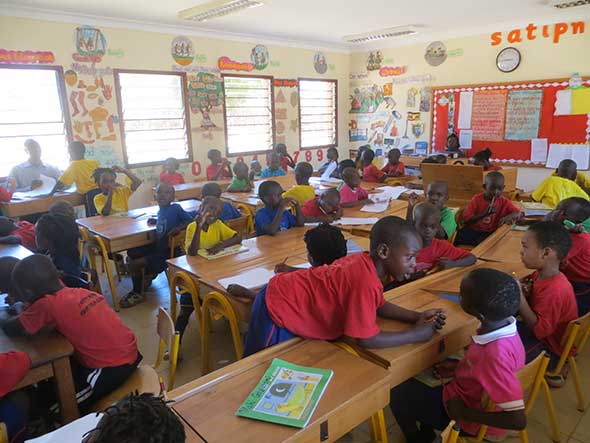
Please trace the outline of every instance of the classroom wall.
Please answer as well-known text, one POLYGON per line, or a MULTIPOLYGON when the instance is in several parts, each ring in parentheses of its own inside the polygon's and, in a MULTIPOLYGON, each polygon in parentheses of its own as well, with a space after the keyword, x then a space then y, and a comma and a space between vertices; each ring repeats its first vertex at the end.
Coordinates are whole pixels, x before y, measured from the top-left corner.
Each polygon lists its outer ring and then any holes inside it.
MULTIPOLYGON (((183 69, 171 56, 171 44, 176 35, 97 26, 106 41, 107 53, 98 62, 80 61, 75 42, 76 28, 83 24, 62 23, 0 16, 0 48, 10 50, 52 51, 55 56, 54 64, 62 66, 65 71, 72 70, 76 73, 65 76, 68 106, 74 133, 88 145, 88 158, 94 158, 106 165, 123 164, 123 157, 117 107, 112 70, 117 68, 167 71, 183 69), (84 95, 83 101, 88 112, 86 116, 79 102, 81 91, 84 95), (95 119, 99 124, 99 137, 94 132, 95 119), (73 101, 80 112, 74 108, 73 101)), ((284 79, 294 79, 298 77, 338 79, 338 102, 346 103, 348 95, 349 54, 323 52, 329 69, 323 74, 317 73, 314 67, 314 50, 267 45, 271 61, 265 69, 251 72, 252 75, 266 75, 284 79)), ((196 78, 198 72, 211 72, 219 77, 218 58, 224 56, 239 62, 250 62, 250 54, 255 43, 209 39, 187 35, 193 45, 196 58, 185 68, 190 72, 188 79, 196 78)), ((225 153, 223 108, 211 109, 210 116, 216 128, 205 130, 201 125, 204 118, 198 109, 190 112, 193 159, 201 165, 201 174, 194 175, 190 163, 184 163, 181 168, 187 180, 204 179, 207 162, 206 153, 211 148, 218 148, 225 153)), ((277 142, 285 142, 292 154, 299 146, 297 87, 275 87, 275 122, 277 142)), ((133 170, 146 182, 132 198, 131 207, 145 206, 152 198, 151 187, 156 183, 160 168, 150 167, 133 170)), ((317 166, 325 156, 325 150, 320 151, 300 152, 299 161, 309 160, 317 166)), ((339 141, 347 144, 346 126, 347 118, 346 112, 339 112, 339 141)), ((230 73, 244 73, 235 71, 222 71, 230 73)), ((251 155, 244 158, 249 163, 251 155)))
MULTIPOLYGON (((394 139, 399 140, 399 147, 406 145, 414 146, 417 140, 431 143, 430 128, 430 88, 434 86, 459 85, 559 78, 569 78, 575 71, 587 77, 590 72, 590 59, 587 55, 590 44, 590 20, 586 17, 580 17, 585 23, 585 33, 573 34, 571 28, 555 42, 554 25, 548 27, 548 38, 543 37, 542 23, 536 23, 539 29, 534 40, 528 40, 526 28, 520 31, 521 42, 508 43, 507 39, 512 29, 497 29, 503 33, 503 42, 493 47, 490 34, 451 39, 442 41, 447 57, 439 66, 433 66, 426 61, 425 56, 429 44, 383 49, 381 67, 392 68, 382 70, 367 70, 371 52, 353 53, 350 58, 349 107, 349 122, 361 129, 366 129, 368 139, 378 139, 382 122, 387 122, 393 108, 401 114, 401 119, 394 121, 398 132, 394 139), (513 73, 504 73, 496 68, 496 57, 499 51, 509 45, 519 49, 522 55, 521 65, 513 73), (374 113, 353 113, 352 99, 370 97, 373 90, 392 94, 384 98, 374 113), (420 113, 413 116, 418 120, 409 123, 408 138, 404 139, 408 112, 420 113), (412 133, 412 126, 425 129, 418 137, 412 133), (383 89, 386 84, 391 84, 391 90, 383 89), (390 75, 385 77, 380 74, 390 75)), ((547 169, 531 168, 520 168, 518 186, 526 190, 531 190, 551 172, 547 169)), ((435 43, 431 47, 440 52, 441 46, 435 43)), ((356 146, 367 142, 360 140, 350 144, 356 146)), ((518 33, 512 33, 512 40, 518 39, 518 33)), ((391 130, 385 136, 391 136, 391 130)))

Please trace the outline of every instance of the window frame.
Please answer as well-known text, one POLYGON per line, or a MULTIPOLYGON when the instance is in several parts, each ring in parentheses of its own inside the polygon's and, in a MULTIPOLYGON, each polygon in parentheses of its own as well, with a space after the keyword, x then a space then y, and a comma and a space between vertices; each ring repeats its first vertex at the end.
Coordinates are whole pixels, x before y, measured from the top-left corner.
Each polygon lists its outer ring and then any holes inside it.
POLYGON ((134 169, 162 165, 165 159, 160 161, 139 163, 129 164, 124 126, 123 110, 122 103, 121 89, 119 77, 120 74, 143 74, 166 75, 173 75, 181 77, 181 90, 187 141, 188 153, 188 158, 182 159, 177 159, 179 163, 193 163, 193 150, 190 108, 188 98, 188 87, 187 76, 185 72, 181 72, 157 70, 125 69, 113 69, 114 84, 117 103, 117 109, 119 120, 119 127, 124 164, 126 168, 134 169))
MULTIPOLYGON (((19 69, 42 70, 52 70, 56 75, 57 91, 64 123, 66 140, 69 145, 73 140, 73 136, 69 105, 67 97, 63 67, 60 65, 48 65, 26 64, 21 65, 19 64, 0 64, 0 69, 19 69)), ((63 155, 68 155, 67 146, 65 146, 66 150, 63 155)))
POLYGON ((338 79, 310 78, 299 77, 297 80, 298 106, 298 122, 299 150, 310 150, 334 148, 338 147, 338 135, 339 130, 338 119, 338 79), (300 82, 302 81, 306 81, 327 82, 334 83, 335 87, 335 102, 334 106, 335 114, 335 142, 331 144, 308 147, 302 147, 302 131, 301 108, 301 103, 300 82))
POLYGON ((225 149, 226 157, 233 157, 250 156, 271 153, 276 143, 276 126, 274 100, 275 102, 274 93, 274 76, 260 75, 232 74, 234 73, 222 73, 221 76, 223 80, 223 84, 225 84, 225 77, 244 78, 255 78, 268 80, 270 84, 270 93, 271 115, 272 133, 271 135, 272 139, 271 148, 267 150, 263 150, 235 153, 231 153, 229 152, 226 101, 225 86, 224 87, 223 107, 224 121, 225 149))

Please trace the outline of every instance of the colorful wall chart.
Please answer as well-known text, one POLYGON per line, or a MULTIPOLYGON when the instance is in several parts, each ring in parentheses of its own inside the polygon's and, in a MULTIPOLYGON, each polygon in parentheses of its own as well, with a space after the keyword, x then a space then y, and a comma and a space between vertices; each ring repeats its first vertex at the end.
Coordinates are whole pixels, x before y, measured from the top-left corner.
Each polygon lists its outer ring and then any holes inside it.
POLYGON ((508 93, 508 99, 506 109, 505 140, 530 140, 537 137, 539 132, 541 108, 543 94, 543 90, 525 90, 517 91, 513 90, 508 93))

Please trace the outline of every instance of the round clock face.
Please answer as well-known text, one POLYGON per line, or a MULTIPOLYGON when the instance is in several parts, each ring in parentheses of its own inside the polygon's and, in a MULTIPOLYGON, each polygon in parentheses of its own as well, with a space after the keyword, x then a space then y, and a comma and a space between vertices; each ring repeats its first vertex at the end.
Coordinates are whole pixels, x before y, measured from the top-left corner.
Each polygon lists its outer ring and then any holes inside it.
POLYGON ((519 66, 521 59, 521 55, 517 48, 509 47, 502 50, 498 55, 496 61, 497 66, 500 71, 505 72, 511 72, 515 70, 519 66))

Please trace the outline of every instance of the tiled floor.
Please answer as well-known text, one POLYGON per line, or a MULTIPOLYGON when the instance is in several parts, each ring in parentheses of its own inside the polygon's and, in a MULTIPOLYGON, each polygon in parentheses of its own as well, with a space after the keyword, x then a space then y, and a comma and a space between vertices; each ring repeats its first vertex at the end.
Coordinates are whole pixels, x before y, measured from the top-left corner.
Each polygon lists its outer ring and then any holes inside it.
MULTIPOLYGON (((121 316, 126 324, 136 333, 145 364, 154 363, 157 353, 157 342, 155 326, 158 306, 169 307, 169 293, 168 284, 165 274, 161 274, 147 292, 147 301, 135 307, 121 311, 121 316)), ((561 429, 561 443, 590 443, 590 408, 584 413, 577 411, 575 393, 570 379, 564 388, 551 390, 557 410, 561 429)), ((196 319, 192 316, 181 347, 182 359, 179 363, 175 385, 178 386, 199 377, 201 361, 199 339, 196 319)), ((217 368, 235 361, 231 337, 224 321, 214 322, 211 340, 212 367, 217 368)), ((550 442, 548 420, 541 395, 534 409, 528 418, 528 428, 531 443, 541 443, 550 442)), ((579 358, 579 362, 584 392, 586 396, 586 405, 590 404, 590 353, 587 349, 587 353, 579 358)), ((368 426, 363 424, 342 438, 340 442, 345 443, 370 441, 368 426)), ((396 443, 404 441, 392 415, 387 408, 386 417, 390 442, 396 443)), ((130 291, 130 281, 124 277, 118 290, 120 296, 130 291)), ((168 374, 168 364, 164 361, 159 371, 166 381, 168 374)), ((509 443, 521 441, 516 436, 505 441, 509 443)), ((102 288, 109 288, 104 283, 102 288)))

